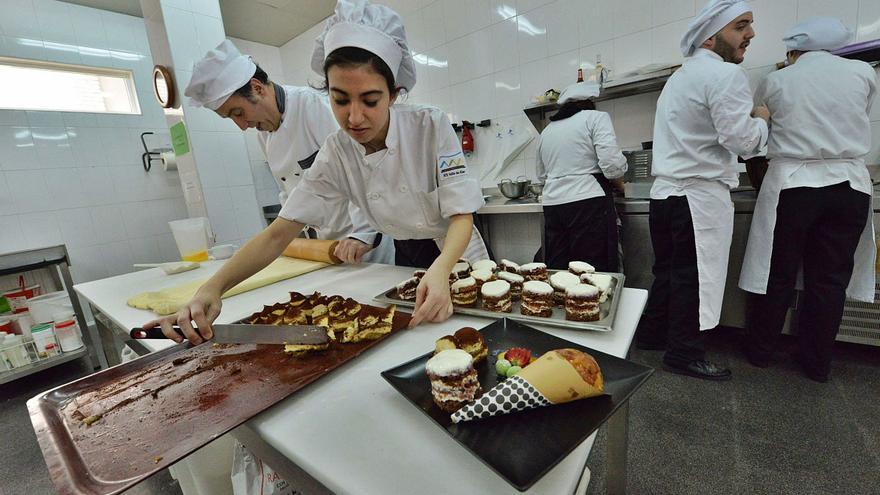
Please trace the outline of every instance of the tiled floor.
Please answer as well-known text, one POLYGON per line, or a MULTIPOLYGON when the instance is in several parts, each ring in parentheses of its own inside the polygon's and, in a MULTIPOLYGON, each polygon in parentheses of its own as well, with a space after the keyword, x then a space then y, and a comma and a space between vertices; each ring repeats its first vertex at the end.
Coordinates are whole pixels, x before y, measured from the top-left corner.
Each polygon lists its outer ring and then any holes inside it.
MULTIPOLYGON (((793 360, 763 370, 752 367, 741 357, 732 331, 717 331, 710 337, 710 358, 730 367, 735 375, 733 381, 716 383, 676 375, 661 370, 662 352, 632 350, 631 359, 658 368, 654 375, 632 400, 630 411, 628 482, 629 493, 638 494, 851 494, 880 494, 880 428, 876 427, 880 411, 880 348, 838 343, 831 382, 822 385, 804 378, 793 360)), ((87 372, 81 363, 75 362, 0 387, 0 495, 38 495, 55 493, 27 414, 25 401, 39 392, 80 377, 87 372)), ((166 470, 129 491, 129 495, 177 495, 181 490, 166 470)), ((604 437, 602 430, 588 464, 592 472, 590 494, 605 493, 603 469, 604 437)))

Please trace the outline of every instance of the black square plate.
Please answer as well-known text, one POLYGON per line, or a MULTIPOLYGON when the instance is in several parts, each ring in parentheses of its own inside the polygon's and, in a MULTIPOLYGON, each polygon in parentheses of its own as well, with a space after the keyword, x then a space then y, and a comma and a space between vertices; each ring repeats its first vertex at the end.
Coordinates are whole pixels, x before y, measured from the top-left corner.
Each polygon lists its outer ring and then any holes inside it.
POLYGON ((588 353, 596 359, 604 377, 605 395, 562 404, 471 421, 453 424, 449 415, 438 408, 432 401, 430 382, 425 372, 425 365, 432 352, 380 373, 390 384, 470 452, 520 491, 528 489, 603 424, 648 378, 654 372, 651 368, 573 343, 509 319, 500 319, 480 330, 489 350, 489 357, 476 366, 483 391, 493 388, 500 380, 495 371, 495 355, 512 347, 525 347, 537 356, 551 350, 562 348, 574 348, 588 353))

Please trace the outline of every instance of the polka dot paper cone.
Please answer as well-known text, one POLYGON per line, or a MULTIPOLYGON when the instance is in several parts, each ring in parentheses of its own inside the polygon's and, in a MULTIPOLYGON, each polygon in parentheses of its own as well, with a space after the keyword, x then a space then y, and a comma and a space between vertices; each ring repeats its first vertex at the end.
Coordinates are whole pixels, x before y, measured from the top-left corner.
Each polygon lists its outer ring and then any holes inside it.
POLYGON ((451 420, 455 423, 488 417, 550 405, 551 403, 547 398, 526 380, 519 376, 515 375, 491 389, 474 402, 453 413, 451 420))

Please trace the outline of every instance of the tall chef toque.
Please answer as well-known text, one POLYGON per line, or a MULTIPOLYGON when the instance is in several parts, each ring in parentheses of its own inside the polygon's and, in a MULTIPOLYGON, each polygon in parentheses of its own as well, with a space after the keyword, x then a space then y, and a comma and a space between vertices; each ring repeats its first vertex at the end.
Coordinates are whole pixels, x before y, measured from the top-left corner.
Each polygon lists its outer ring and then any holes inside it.
POLYGON ((387 6, 370 4, 365 0, 338 0, 334 14, 327 21, 324 31, 316 39, 311 64, 312 70, 323 76, 324 61, 328 55, 338 48, 347 47, 356 47, 364 49, 376 55, 386 63, 394 75, 396 85, 411 91, 416 83, 416 73, 413 59, 408 47, 403 22, 399 15, 387 6))
POLYGON ((561 104, 574 100, 585 100, 600 95, 600 87, 598 83, 591 81, 576 83, 565 88, 560 95, 558 102, 561 104))
POLYGON ((245 85, 253 76, 257 66, 248 56, 242 55, 232 42, 225 40, 214 49, 209 51, 203 58, 194 64, 192 77, 184 92, 192 106, 208 108, 212 110, 217 110, 238 89, 245 85))
POLYGON ((782 39, 788 51, 796 50, 801 51, 827 50, 831 51, 846 46, 852 40, 853 32, 849 29, 838 19, 830 17, 813 17, 806 20, 799 22, 787 31, 782 39))
POLYGON ((714 35, 730 22, 741 15, 752 10, 747 1, 743 0, 711 0, 689 24, 688 28, 681 41, 680 46, 682 54, 686 57, 691 56, 706 40, 714 35))

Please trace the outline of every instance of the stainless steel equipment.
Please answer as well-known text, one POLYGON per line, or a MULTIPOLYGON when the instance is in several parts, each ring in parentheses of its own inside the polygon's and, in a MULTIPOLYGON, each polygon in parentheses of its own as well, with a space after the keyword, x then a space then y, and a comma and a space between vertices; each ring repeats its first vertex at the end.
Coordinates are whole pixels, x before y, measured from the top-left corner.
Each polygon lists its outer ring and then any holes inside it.
POLYGON ((630 198, 649 198, 651 186, 653 182, 653 177, 651 174, 652 154, 652 150, 623 151, 623 153, 627 160, 628 169, 624 176, 625 186, 625 197, 630 198))
POLYGON ((528 189, 531 183, 531 181, 523 177, 518 177, 516 181, 509 179, 504 179, 498 184, 498 188, 502 195, 509 199, 518 199, 523 197, 528 193, 528 189))

